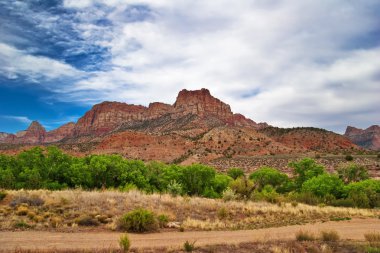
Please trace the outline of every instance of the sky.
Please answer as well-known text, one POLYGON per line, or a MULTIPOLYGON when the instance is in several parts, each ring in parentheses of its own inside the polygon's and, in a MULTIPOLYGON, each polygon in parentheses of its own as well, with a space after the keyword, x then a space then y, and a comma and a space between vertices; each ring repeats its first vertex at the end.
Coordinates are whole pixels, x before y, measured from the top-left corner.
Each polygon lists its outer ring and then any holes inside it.
POLYGON ((229 104, 234 112, 241 113, 257 122, 264 122, 280 127, 314 126, 343 133, 347 125, 365 128, 380 122, 380 0, 235 0, 51 0, 0 0, 0 132, 15 132, 25 129, 33 120, 37 120, 50 130, 70 121, 75 121, 95 104, 104 101, 115 101, 146 105, 155 101, 173 104, 179 91, 186 88, 190 90, 208 88, 212 95, 229 104))

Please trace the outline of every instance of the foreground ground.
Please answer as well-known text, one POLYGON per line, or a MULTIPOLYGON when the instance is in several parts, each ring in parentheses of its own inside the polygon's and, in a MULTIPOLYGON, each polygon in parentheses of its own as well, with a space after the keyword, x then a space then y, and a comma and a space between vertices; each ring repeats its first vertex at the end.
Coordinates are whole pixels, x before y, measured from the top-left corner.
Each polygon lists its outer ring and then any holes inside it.
MULTIPOLYGON (((348 221, 331 221, 323 223, 300 225, 252 230, 226 231, 211 231, 167 232, 148 234, 129 234, 133 249, 150 248, 166 248, 179 249, 187 241, 191 242, 196 241, 196 246, 201 246, 213 244, 236 244, 245 242, 260 241, 293 240, 297 232, 301 230, 313 232, 317 234, 321 231, 333 230, 337 231, 342 239, 359 241, 364 240, 363 235, 368 232, 376 231, 380 232, 380 219, 376 218, 357 219, 359 218, 348 221)), ((0 232, 0 244, 2 250, 13 250, 16 248, 39 250, 55 249, 55 250, 74 249, 117 249, 119 240, 121 233, 111 232, 87 232, 67 233, 40 231, 24 231, 12 232, 8 231, 6 232, 0 232)))

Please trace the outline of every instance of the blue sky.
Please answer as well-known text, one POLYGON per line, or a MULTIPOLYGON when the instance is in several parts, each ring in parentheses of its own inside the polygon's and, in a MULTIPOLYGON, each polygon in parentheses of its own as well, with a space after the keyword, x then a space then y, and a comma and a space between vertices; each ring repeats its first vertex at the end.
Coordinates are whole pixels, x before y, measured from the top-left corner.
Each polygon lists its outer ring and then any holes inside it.
POLYGON ((342 133, 348 124, 363 128, 380 123, 380 2, 376 0, 351 1, 343 0, 324 1, 264 0, 213 1, 193 0, 170 1, 166 0, 26 0, 20 1, 0 0, 0 131, 15 132, 26 128, 32 120, 38 120, 48 129, 53 129, 66 122, 75 121, 96 103, 106 100, 148 105, 152 101, 174 103, 178 90, 208 88, 213 95, 230 104, 233 111, 241 113, 258 122, 264 121, 279 127, 316 126, 342 133))

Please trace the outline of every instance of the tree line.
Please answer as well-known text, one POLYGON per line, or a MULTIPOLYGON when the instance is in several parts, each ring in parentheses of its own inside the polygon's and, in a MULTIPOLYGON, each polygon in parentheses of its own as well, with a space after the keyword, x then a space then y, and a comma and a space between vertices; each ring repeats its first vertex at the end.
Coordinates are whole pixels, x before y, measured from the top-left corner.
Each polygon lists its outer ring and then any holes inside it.
POLYGON ((117 155, 89 155, 85 157, 77 157, 66 154, 53 145, 44 149, 37 147, 22 152, 14 156, 0 154, 0 188, 7 189, 42 189, 57 190, 69 188, 81 188, 86 190, 99 189, 116 189, 124 191, 136 189, 149 193, 169 193, 173 195, 180 195, 199 196, 211 198, 263 200, 272 202, 285 201, 296 201, 311 204, 321 204, 369 208, 380 207, 380 180, 369 179, 367 168, 353 163, 337 168, 336 173, 328 173, 323 166, 317 163, 313 159, 307 158, 289 163, 289 167, 293 168, 293 176, 290 177, 274 168, 263 167, 248 175, 238 168, 231 168, 225 173, 220 173, 213 168, 205 165, 197 164, 186 166, 156 162, 145 163, 139 160, 129 160, 117 155))

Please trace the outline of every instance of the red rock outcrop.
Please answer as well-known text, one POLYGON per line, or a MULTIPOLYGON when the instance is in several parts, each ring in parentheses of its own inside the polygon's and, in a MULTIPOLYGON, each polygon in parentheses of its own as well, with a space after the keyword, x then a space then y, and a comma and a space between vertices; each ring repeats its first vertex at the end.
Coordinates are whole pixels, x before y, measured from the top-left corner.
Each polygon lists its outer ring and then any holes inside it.
POLYGON ((344 135, 348 138, 354 143, 361 147, 373 150, 375 150, 379 151, 380 149, 380 126, 378 125, 374 125, 364 130, 356 128, 351 126, 348 126, 344 135))
POLYGON ((147 109, 146 107, 138 105, 130 105, 125 103, 115 102, 103 102, 92 107, 92 109, 79 119, 75 127, 74 132, 74 136, 87 135, 101 135, 109 132, 116 129, 120 125, 125 122, 142 120, 144 117, 144 113, 147 109))
POLYGON ((15 137, 12 137, 13 142, 18 143, 26 143, 35 144, 42 143, 44 140, 46 134, 46 130, 45 129, 39 122, 35 121, 33 121, 30 125, 27 130, 17 133, 15 137))
POLYGON ((67 137, 71 137, 73 134, 75 126, 75 124, 74 122, 70 122, 54 130, 47 132, 46 134, 43 142, 48 143, 56 142, 61 140, 67 137))
POLYGON ((233 116, 230 106, 224 103, 210 94, 209 90, 205 89, 190 91, 185 89, 180 91, 174 104, 175 116, 177 117, 188 114, 195 114, 200 117, 204 117, 208 115, 212 115, 225 120, 233 116))

